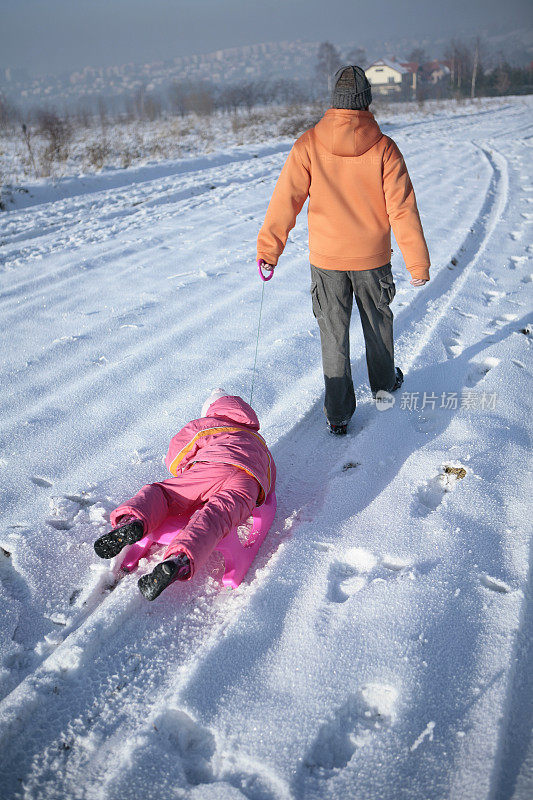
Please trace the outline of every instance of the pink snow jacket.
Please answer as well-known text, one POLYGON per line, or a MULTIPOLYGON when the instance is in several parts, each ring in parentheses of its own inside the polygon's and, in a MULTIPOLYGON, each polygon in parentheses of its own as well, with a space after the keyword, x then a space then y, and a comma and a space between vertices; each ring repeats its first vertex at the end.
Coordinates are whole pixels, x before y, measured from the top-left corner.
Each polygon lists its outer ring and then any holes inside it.
POLYGON ((261 505, 275 485, 276 473, 274 461, 264 440, 257 432, 260 426, 254 410, 239 396, 223 396, 210 405, 206 416, 190 422, 177 434, 171 440, 165 462, 170 473, 175 477, 198 462, 230 465, 240 468, 257 480, 260 489, 256 505, 261 505))

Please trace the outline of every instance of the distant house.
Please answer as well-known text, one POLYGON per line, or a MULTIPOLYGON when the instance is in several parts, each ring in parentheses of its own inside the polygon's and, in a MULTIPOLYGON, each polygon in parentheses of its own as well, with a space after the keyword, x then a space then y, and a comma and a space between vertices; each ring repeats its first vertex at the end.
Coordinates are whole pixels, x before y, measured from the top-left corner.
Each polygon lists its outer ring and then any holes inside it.
POLYGON ((401 62, 401 66, 408 70, 411 76, 410 81, 410 86, 412 93, 412 99, 416 98, 417 87, 419 75, 420 68, 418 63, 414 62, 401 62))
POLYGON ((416 92, 416 70, 415 72, 398 62, 387 59, 379 59, 371 64, 365 71, 365 73, 372 87, 373 94, 398 99, 412 99, 414 90, 416 92))
POLYGON ((437 84, 449 78, 450 74, 450 70, 449 63, 444 61, 435 60, 433 61, 422 64, 420 68, 420 78, 426 83, 437 84))

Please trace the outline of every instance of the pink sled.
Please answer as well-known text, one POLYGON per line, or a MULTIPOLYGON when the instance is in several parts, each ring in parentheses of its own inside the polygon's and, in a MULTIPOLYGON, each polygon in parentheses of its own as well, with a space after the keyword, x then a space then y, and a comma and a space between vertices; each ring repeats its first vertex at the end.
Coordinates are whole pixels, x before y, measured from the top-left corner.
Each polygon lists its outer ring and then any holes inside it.
MULTIPOLYGON (((237 528, 233 528, 218 544, 215 549, 223 555, 225 564, 225 570, 222 581, 225 586, 238 587, 244 578, 273 522, 277 506, 276 492, 271 492, 263 505, 255 508, 252 517, 253 523, 245 540, 241 542, 238 535, 237 528)), ((122 568, 131 572, 138 564, 141 558, 145 557, 153 544, 168 545, 180 530, 187 524, 189 517, 183 514, 166 517, 165 521, 155 530, 145 536, 138 542, 129 547, 121 564, 122 568)))

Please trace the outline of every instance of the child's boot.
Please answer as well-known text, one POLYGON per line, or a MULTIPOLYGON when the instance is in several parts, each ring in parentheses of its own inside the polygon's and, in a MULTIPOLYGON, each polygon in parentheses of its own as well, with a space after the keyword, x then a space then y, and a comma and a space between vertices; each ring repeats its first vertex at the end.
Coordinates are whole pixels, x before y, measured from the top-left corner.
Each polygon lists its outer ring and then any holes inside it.
POLYGON ((144 535, 144 527, 142 521, 136 518, 131 518, 130 520, 98 538, 94 543, 94 549, 96 553, 100 558, 109 559, 117 555, 125 547, 139 541, 144 535))
POLYGON ((191 566, 188 556, 184 553, 180 553, 176 558, 166 560, 156 565, 152 572, 141 577, 138 582, 139 590, 147 600, 151 601, 157 598, 170 584, 179 579, 185 579, 190 574, 191 566))

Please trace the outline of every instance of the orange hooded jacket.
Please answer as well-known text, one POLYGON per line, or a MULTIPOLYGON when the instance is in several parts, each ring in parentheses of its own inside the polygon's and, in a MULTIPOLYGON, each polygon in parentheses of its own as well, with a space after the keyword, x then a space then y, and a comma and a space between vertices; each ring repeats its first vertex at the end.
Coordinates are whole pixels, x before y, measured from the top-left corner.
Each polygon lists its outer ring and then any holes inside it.
POLYGON ((257 243, 257 258, 276 265, 305 200, 309 195, 308 219, 310 262, 318 268, 342 270, 362 270, 386 265, 391 259, 391 225, 411 277, 429 280, 430 261, 418 211, 414 192, 402 154, 393 140, 382 133, 371 112, 330 108, 316 125, 298 138, 291 150, 276 184, 257 243))

